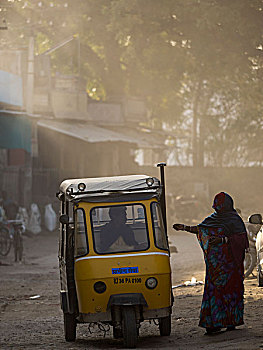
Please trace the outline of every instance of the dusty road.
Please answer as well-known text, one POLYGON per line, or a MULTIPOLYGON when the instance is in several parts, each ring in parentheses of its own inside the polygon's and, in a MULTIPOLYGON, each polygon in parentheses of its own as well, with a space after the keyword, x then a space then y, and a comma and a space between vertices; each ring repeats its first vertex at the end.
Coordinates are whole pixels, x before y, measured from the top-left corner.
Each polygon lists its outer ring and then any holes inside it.
MULTIPOLYGON (((89 330, 87 325, 78 325, 77 332, 77 339, 75 343, 68 343, 64 341, 62 317, 59 302, 59 285, 57 257, 57 233, 43 233, 31 238, 25 238, 25 260, 23 264, 14 264, 12 253, 6 258, 0 258, 0 349, 117 349, 122 349, 122 341, 113 340, 111 329, 105 333, 95 327, 89 330)), ((172 325, 172 333, 170 337, 159 337, 156 324, 144 322, 140 330, 140 336, 137 349, 214 349, 263 349, 263 326, 262 322, 263 306, 263 288, 257 287, 256 279, 252 277, 245 282, 245 325, 232 332, 225 332, 212 336, 204 336, 204 330, 198 327, 199 308, 201 301, 203 285, 174 288, 175 303, 173 308, 172 325)), ((173 285, 179 284, 194 277, 198 280, 204 280, 204 268, 201 251, 193 235, 184 233, 175 233, 170 236, 170 241, 178 248, 178 253, 172 255, 173 285)))

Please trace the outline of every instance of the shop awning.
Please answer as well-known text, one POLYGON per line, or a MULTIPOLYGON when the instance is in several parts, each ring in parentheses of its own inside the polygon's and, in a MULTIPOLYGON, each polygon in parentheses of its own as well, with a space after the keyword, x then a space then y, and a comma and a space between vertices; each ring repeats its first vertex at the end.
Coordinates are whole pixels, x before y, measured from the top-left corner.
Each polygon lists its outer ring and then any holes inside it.
POLYGON ((92 143, 109 142, 124 142, 134 144, 138 147, 143 148, 156 148, 161 146, 150 142, 139 135, 129 135, 127 129, 127 134, 123 128, 121 132, 112 130, 99 126, 92 124, 80 122, 59 121, 55 120, 50 120, 46 119, 44 120, 40 120, 36 123, 39 127, 43 127, 78 139, 88 142, 92 143))

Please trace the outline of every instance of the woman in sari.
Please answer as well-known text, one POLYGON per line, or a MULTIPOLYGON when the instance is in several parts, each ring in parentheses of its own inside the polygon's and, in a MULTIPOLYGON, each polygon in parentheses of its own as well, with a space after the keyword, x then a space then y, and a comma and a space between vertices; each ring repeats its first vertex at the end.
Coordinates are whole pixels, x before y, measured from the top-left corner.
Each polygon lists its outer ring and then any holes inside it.
POLYGON ((226 192, 221 192, 215 196, 212 208, 216 211, 197 226, 186 226, 182 224, 173 224, 174 230, 182 230, 196 234, 201 247, 203 251, 206 267, 206 273, 204 290, 200 314, 199 326, 207 329, 205 334, 212 334, 219 331, 223 328, 230 330, 234 330, 236 326, 242 325, 243 323, 244 300, 243 302, 244 290, 244 269, 243 264, 245 255, 245 251, 249 245, 245 226, 243 221, 234 208, 233 199, 226 192))

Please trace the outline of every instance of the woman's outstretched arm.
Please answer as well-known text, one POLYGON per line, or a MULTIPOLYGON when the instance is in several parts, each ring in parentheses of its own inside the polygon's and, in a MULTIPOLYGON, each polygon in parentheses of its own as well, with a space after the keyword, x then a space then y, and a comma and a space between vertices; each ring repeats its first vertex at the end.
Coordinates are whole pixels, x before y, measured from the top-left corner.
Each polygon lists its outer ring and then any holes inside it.
MULTIPOLYGON (((198 233, 198 229, 197 226, 189 226, 182 224, 174 224, 173 227, 175 230, 179 230, 186 231, 191 233, 196 234, 198 233)), ((209 243, 212 245, 216 245, 220 243, 227 243, 227 238, 216 237, 212 237, 210 238, 209 239, 209 243)))
POLYGON ((190 232, 196 234, 198 233, 198 229, 197 226, 189 226, 182 224, 175 224, 174 223, 173 228, 178 231, 179 230, 190 232))

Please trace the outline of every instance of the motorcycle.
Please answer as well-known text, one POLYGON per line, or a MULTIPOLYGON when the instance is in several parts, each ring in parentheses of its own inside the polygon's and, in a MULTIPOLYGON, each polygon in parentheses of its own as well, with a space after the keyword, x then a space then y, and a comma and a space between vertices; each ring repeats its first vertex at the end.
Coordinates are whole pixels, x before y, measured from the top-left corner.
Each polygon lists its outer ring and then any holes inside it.
POLYGON ((257 252, 256 245, 257 235, 261 228, 262 224, 262 218, 261 214, 253 214, 248 218, 248 222, 245 223, 246 228, 249 242, 249 251, 245 253, 244 268, 244 277, 247 278, 251 273, 253 276, 253 271, 257 264, 257 252))

